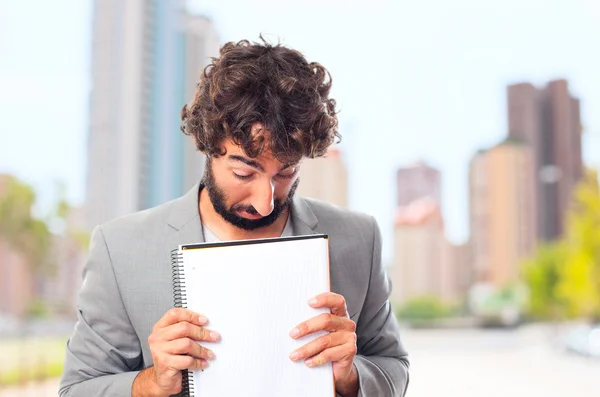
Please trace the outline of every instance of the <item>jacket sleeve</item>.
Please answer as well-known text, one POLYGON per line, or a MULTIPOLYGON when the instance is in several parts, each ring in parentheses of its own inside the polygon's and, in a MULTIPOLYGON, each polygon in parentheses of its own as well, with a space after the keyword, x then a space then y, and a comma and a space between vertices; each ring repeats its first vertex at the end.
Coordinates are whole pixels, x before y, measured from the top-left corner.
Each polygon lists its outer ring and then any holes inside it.
POLYGON ((359 378, 359 397, 401 397, 405 395, 409 380, 409 365, 408 356, 401 342, 399 328, 388 299, 391 291, 391 283, 386 274, 381 261, 381 234, 375 219, 372 219, 373 227, 373 249, 371 269, 368 291, 362 310, 357 322, 357 345, 358 353, 355 358, 354 362, 359 378))

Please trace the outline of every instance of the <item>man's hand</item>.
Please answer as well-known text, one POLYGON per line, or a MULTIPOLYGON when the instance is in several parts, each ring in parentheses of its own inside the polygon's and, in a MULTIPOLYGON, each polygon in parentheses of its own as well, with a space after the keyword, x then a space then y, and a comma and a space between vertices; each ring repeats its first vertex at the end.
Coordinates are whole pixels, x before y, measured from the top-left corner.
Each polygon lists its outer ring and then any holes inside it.
POLYGON ((337 392, 345 396, 357 395, 358 389, 358 374, 353 364, 353 360, 357 352, 356 324, 349 318, 344 297, 338 294, 329 292, 317 296, 309 301, 309 305, 314 308, 329 308, 331 312, 322 314, 300 324, 289 333, 295 339, 323 330, 330 333, 320 337, 291 353, 290 357, 294 362, 305 358, 305 363, 311 367, 322 365, 330 361, 332 362, 334 378, 337 392))
POLYGON ((207 318, 189 310, 181 308, 176 308, 168 311, 154 326, 148 340, 153 359, 154 365, 140 372, 134 381, 132 388, 132 397, 153 396, 168 396, 179 393, 182 387, 182 379, 181 370, 188 369, 193 370, 206 368, 209 360, 214 358, 214 353, 210 350, 199 345, 196 341, 217 342, 221 336, 216 332, 202 327, 208 323, 207 318))

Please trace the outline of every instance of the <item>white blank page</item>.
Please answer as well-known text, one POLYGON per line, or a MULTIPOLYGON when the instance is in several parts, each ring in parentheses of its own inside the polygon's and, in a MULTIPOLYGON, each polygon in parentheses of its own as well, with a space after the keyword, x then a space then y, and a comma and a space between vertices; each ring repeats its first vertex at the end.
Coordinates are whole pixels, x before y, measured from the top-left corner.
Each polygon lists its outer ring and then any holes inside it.
POLYGON ((194 371, 194 395, 198 397, 331 397, 335 395, 331 364, 313 368, 307 367, 303 360, 292 362, 288 357, 292 351, 326 333, 322 332, 296 340, 289 336, 290 330, 300 323, 329 310, 311 308, 308 304, 309 299, 321 293, 330 291, 328 253, 328 240, 324 237, 306 239, 290 240, 268 239, 273 242, 188 249, 182 250, 188 308, 209 318, 207 327, 221 333, 221 339, 218 343, 198 342, 215 352, 216 357, 204 371, 194 371))

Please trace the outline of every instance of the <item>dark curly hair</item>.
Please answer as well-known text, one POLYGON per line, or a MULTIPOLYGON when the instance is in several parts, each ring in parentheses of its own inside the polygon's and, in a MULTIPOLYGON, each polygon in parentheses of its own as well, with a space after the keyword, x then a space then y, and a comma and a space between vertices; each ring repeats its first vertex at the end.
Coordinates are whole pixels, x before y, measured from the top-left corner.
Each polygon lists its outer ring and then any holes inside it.
POLYGON ((271 45, 261 37, 262 43, 251 43, 247 40, 227 43, 220 48, 220 57, 212 58, 212 62, 203 71, 192 103, 183 107, 181 113, 181 129, 184 134, 193 136, 198 150, 210 156, 225 155, 222 142, 229 137, 251 157, 256 157, 266 150, 270 150, 275 158, 284 163, 298 162, 303 156, 311 158, 323 156, 331 144, 342 139, 339 133, 334 99, 329 98, 332 80, 328 71, 317 62, 308 63, 302 53, 279 44, 271 45), (263 123, 266 133, 253 133, 250 128, 257 122, 263 123))

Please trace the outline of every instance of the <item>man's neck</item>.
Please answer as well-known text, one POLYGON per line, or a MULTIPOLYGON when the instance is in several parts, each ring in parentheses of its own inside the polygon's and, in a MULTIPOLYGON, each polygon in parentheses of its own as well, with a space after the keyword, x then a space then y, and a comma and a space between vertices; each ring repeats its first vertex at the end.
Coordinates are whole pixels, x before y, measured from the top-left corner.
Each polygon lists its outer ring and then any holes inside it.
POLYGON ((289 211, 289 205, 272 225, 258 229, 252 230, 245 230, 234 226, 225 220, 216 212, 206 189, 202 189, 200 193, 199 204, 199 210, 202 223, 216 235, 221 241, 236 240, 241 240, 278 237, 282 234, 288 219, 289 211))

